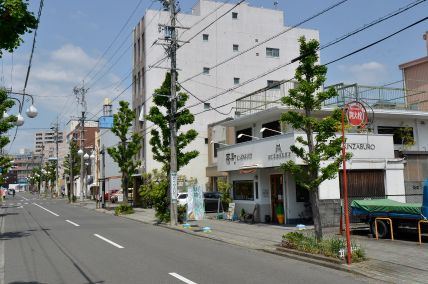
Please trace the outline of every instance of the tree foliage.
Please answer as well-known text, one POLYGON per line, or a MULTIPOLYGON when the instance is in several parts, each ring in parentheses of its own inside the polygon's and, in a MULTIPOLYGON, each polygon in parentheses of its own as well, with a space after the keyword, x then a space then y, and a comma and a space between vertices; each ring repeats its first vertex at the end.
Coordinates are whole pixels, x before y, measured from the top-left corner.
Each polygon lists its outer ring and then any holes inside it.
POLYGON ((301 59, 295 73, 295 78, 297 81, 297 87, 289 91, 289 95, 282 98, 282 103, 292 109, 295 109, 282 114, 281 121, 285 122, 295 129, 304 133, 296 139, 296 144, 291 146, 290 149, 296 156, 302 160, 305 166, 299 166, 293 161, 289 161, 281 166, 284 171, 292 173, 300 186, 309 191, 315 228, 315 234, 318 239, 322 239, 322 231, 321 220, 319 210, 319 201, 318 190, 319 186, 323 181, 334 178, 337 174, 342 160, 340 154, 342 147, 341 142, 341 137, 335 136, 341 121, 341 109, 336 109, 328 116, 320 118, 314 116, 314 111, 320 110, 324 102, 329 99, 337 96, 335 89, 331 88, 325 91, 320 91, 326 79, 327 67, 317 64, 319 43, 315 40, 306 41, 304 37, 299 38, 300 48, 300 55, 301 59))
POLYGON ((9 137, 5 135, 9 129, 13 128, 17 118, 12 115, 4 118, 4 113, 14 106, 14 101, 8 98, 6 90, 4 88, 0 88, 0 170, 1 168, 0 175, 0 184, 4 184, 8 170, 11 166, 11 158, 4 154, 4 149, 6 145, 10 143, 9 137))
POLYGON ((37 20, 34 16, 33 13, 28 11, 28 0, 0 0, 0 59, 2 56, 2 50, 7 50, 5 51, 11 52, 15 49, 23 42, 22 37, 26 32, 30 32, 37 27, 37 20))
MULTIPOLYGON (((149 142, 152 147, 153 158, 162 164, 162 168, 169 176, 170 170, 170 137, 171 135, 169 123, 171 119, 171 104, 170 100, 171 94, 170 90, 171 82, 171 78, 170 73, 167 73, 165 79, 160 88, 156 89, 154 92, 153 101, 155 105, 150 108, 149 114, 145 116, 145 119, 154 123, 160 129, 152 128, 151 133, 151 138, 149 142)), ((188 94, 181 92, 179 86, 177 86, 177 111, 175 116, 177 133, 177 171, 199 155, 199 151, 195 150, 184 152, 184 150, 198 135, 197 131, 193 129, 183 132, 179 132, 180 128, 183 126, 191 124, 194 122, 194 116, 189 109, 185 108, 185 104, 188 99, 188 94)))
POLYGON ((131 134, 130 129, 132 122, 135 118, 135 114, 129 107, 129 103, 125 101, 120 101, 119 103, 120 107, 118 113, 113 115, 113 126, 111 130, 119 139, 120 143, 116 146, 107 148, 107 152, 118 165, 120 169, 122 176, 123 202, 128 204, 128 192, 129 176, 133 174, 141 163, 141 161, 134 160, 133 156, 139 152, 141 148, 141 142, 142 138, 140 134, 135 132, 131 134))
MULTIPOLYGON (((170 141, 171 136, 170 127, 170 120, 174 118, 176 122, 177 138, 176 150, 177 154, 177 171, 199 155, 198 150, 193 150, 185 152, 184 150, 198 135, 197 131, 193 129, 186 131, 179 131, 181 127, 194 123, 194 115, 185 106, 188 96, 186 93, 180 92, 180 87, 176 85, 177 97, 177 109, 175 117, 172 117, 171 110, 171 77, 170 73, 166 73, 165 79, 160 87, 154 91, 153 101, 154 105, 149 109, 149 114, 145 116, 145 119, 154 123, 160 129, 152 128, 151 133, 151 138, 149 142, 152 147, 153 159, 162 164, 162 171, 166 172, 166 177, 170 177, 170 158, 171 160, 170 141)), ((158 203, 154 205, 158 215, 166 218, 159 218, 163 221, 169 221, 169 212, 163 212, 169 208, 169 198, 167 194, 169 186, 169 180, 167 179, 155 187, 158 189, 155 201, 158 203)))
POLYGON ((73 195, 74 197, 74 180, 71 180, 71 172, 73 176, 73 178, 79 176, 80 172, 81 158, 78 154, 79 147, 78 146, 76 142, 77 141, 72 140, 69 144, 69 154, 66 155, 64 159, 63 165, 64 169, 64 174, 68 175, 70 178, 70 187, 68 193, 70 200, 74 200, 73 195), (70 164, 70 154, 72 158, 71 163, 71 167, 70 164))
MULTIPOLYGON (((44 168, 45 172, 44 176, 43 176, 45 181, 50 184, 50 189, 49 187, 51 198, 53 193, 53 188, 56 181, 56 167, 57 161, 49 161, 45 164, 44 168)), ((47 193, 46 191, 45 194, 47 193)))

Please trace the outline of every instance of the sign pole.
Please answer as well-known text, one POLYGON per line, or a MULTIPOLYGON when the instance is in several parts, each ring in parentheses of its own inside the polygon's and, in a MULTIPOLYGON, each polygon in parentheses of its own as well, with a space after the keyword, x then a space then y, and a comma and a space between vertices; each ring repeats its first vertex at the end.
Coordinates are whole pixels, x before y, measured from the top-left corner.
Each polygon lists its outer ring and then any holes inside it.
POLYGON ((342 171, 343 177, 343 188, 345 216, 345 228, 346 232, 347 252, 347 263, 349 266, 352 262, 351 254, 350 233, 349 217, 348 206, 348 195, 347 186, 346 163, 346 155, 345 132, 345 110, 348 106, 346 104, 342 110, 342 151, 343 169, 343 173, 342 171))

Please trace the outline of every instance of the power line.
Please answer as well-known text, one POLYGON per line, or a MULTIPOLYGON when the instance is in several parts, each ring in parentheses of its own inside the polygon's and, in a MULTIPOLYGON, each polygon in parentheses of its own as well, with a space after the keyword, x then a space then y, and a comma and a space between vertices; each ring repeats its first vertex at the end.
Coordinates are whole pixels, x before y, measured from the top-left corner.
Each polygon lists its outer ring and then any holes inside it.
MULTIPOLYGON (((255 45, 240 52, 208 68, 211 70, 216 68, 252 50, 282 35, 286 33, 319 16, 331 10, 348 1, 349 0, 342 0, 328 7, 308 18, 272 36, 260 42, 255 45)), ((205 72, 200 72, 180 82, 182 84, 194 78, 203 74, 205 72)))
MULTIPOLYGON (((122 33, 122 32, 128 24, 131 19, 141 4, 142 4, 143 0, 140 0, 123 26, 121 28, 113 40, 106 49, 101 56, 100 56, 95 64, 86 75, 85 75, 83 80, 85 80, 95 69, 100 63, 102 58, 104 57, 113 45, 117 40, 122 33)), ((156 1, 154 0, 152 2, 152 4, 156 1)))

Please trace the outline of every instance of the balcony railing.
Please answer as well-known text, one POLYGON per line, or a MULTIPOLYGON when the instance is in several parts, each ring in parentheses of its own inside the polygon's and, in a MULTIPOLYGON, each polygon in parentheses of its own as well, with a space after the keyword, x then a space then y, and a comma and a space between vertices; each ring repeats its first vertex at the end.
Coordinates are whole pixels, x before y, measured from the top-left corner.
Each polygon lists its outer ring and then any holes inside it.
MULTIPOLYGON (((428 111, 428 95, 425 91, 411 90, 407 90, 400 88, 390 88, 384 87, 366 86, 355 84, 350 85, 340 84, 331 86, 338 92, 338 96, 325 102, 324 107, 337 107, 341 106, 345 103, 356 100, 366 102, 372 109, 389 109, 412 110, 428 111)), ((268 109, 282 105, 281 97, 288 95, 290 89, 295 88, 297 82, 291 81, 281 81, 278 88, 269 89, 268 87, 257 91, 242 97, 236 100, 236 116, 243 116, 256 113, 268 109)))

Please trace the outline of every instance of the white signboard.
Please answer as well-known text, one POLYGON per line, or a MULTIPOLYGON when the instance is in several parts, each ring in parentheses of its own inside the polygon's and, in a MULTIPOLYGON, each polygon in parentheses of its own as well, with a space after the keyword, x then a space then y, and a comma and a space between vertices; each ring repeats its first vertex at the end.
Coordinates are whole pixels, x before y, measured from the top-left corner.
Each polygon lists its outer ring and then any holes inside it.
POLYGON ((202 220, 204 217, 205 210, 204 205, 204 201, 202 189, 200 186, 193 186, 188 189, 187 206, 187 219, 190 220, 202 220))
POLYGON ((171 172, 170 177, 171 195, 171 200, 177 200, 178 191, 177 182, 177 173, 175 172, 171 172))
MULTIPOLYGON (((217 165, 219 171, 229 171, 238 170, 246 168, 260 168, 277 167, 290 160, 295 161, 298 165, 304 162, 297 158, 290 150, 290 146, 295 144, 295 140, 299 134, 291 133, 284 135, 280 135, 258 140, 234 145, 218 149, 218 161, 217 165)), ((392 135, 377 135, 355 134, 346 134, 346 150, 354 155, 351 159, 383 159, 394 158, 394 148, 392 135)))

